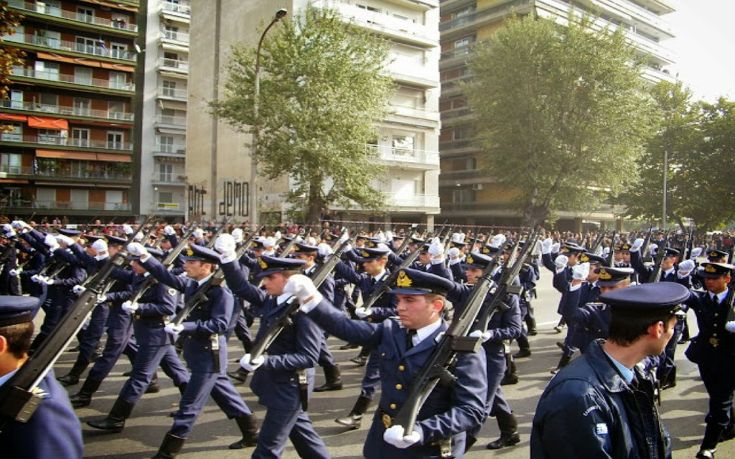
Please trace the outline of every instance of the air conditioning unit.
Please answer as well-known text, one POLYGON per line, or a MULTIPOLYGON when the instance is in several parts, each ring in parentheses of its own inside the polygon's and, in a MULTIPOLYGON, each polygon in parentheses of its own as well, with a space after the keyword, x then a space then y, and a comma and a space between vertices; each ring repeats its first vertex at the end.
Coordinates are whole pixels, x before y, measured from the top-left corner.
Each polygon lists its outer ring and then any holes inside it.
POLYGON ((475 191, 479 191, 483 190, 483 184, 472 184, 472 190, 475 191))

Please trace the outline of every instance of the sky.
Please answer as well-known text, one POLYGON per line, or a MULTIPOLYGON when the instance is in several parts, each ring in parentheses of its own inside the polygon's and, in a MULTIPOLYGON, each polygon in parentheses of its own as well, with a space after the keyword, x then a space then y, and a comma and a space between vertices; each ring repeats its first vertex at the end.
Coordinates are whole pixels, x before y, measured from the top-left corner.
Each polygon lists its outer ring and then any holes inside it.
POLYGON ((678 74, 679 80, 693 91, 695 98, 713 102, 722 95, 731 100, 735 100, 735 0, 675 0, 676 12, 662 17, 671 24, 676 37, 661 44, 672 51, 676 60, 675 66, 670 67, 672 76, 678 74))

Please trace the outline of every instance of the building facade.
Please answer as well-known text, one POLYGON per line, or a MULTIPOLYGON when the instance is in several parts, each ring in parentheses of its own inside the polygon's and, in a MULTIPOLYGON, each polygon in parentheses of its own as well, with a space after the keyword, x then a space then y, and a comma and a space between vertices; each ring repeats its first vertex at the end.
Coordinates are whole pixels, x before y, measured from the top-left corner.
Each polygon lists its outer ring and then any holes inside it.
MULTIPOLYGON (((239 42, 255 47, 263 30, 279 8, 287 9, 289 15, 300 14, 308 5, 336 10, 344 20, 391 40, 389 69, 397 88, 390 102, 390 114, 378 124, 378 139, 365 147, 376 150, 387 173, 376 186, 387 194, 385 211, 377 215, 334 208, 334 218, 367 218, 379 222, 390 221, 433 222, 433 216, 439 212, 439 160, 438 149, 439 127, 439 57, 439 0, 326 0, 276 1, 196 0, 192 3, 190 79, 186 173, 189 211, 207 218, 219 218, 228 213, 239 221, 254 221, 249 203, 251 180, 249 135, 235 132, 230 127, 210 115, 207 103, 219 98, 226 76, 224 70, 232 44, 239 42)), ((288 208, 282 196, 289 188, 288 176, 276 181, 255 180, 256 199, 260 220, 285 221, 288 208)))
MULTIPOLYGON (((674 37, 671 28, 665 21, 665 15, 676 10, 671 0, 442 0, 441 5, 441 57, 440 66, 442 90, 440 105, 442 128, 440 140, 441 166, 440 186, 442 217, 454 222, 472 224, 515 225, 520 222, 520 213, 512 206, 513 191, 497 183, 482 170, 482 152, 473 141, 473 116, 460 87, 461 82, 472 79, 467 64, 473 44, 488 38, 513 14, 522 15, 532 14, 562 22, 566 21, 571 11, 596 17, 594 24, 599 27, 622 28, 633 46, 648 57, 642 77, 653 83, 663 80, 674 81, 666 67, 673 65, 673 57, 665 47, 665 41, 674 37)), ((617 215, 613 206, 604 206, 598 209, 583 213, 564 211, 558 213, 560 227, 581 229, 584 224, 612 224, 617 215)))
POLYGON ((34 220, 60 218, 75 222, 131 216, 135 210, 130 197, 136 179, 133 175, 133 101, 135 92, 134 77, 137 55, 134 48, 138 30, 136 20, 138 0, 90 1, 46 0, 41 1, 9 0, 10 10, 23 15, 22 24, 13 35, 4 37, 6 45, 17 47, 25 53, 23 65, 14 68, 10 77, 10 98, 0 104, 0 122, 9 128, 0 135, 0 213, 26 218, 34 214, 34 220))

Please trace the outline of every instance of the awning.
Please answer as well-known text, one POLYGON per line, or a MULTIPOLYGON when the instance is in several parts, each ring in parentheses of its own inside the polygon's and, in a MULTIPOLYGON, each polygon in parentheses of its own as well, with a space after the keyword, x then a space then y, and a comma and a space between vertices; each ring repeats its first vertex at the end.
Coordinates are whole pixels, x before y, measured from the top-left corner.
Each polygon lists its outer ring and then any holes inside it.
POLYGON ((12 114, 0 113, 0 120, 12 121, 16 121, 23 122, 27 121, 28 117, 23 115, 16 115, 12 114))
POLYGON ((99 5, 106 7, 125 10, 130 12, 137 13, 137 7, 129 6, 124 5, 124 4, 112 1, 98 0, 82 0, 87 3, 91 3, 99 5))
POLYGON ((131 66, 122 64, 117 64, 104 62, 100 62, 100 66, 103 68, 118 71, 122 71, 126 72, 133 73, 135 69, 131 66))
POLYGON ((0 179, 0 183, 17 184, 28 184, 29 182, 28 180, 16 179, 0 179))
POLYGON ((46 129, 61 130, 69 130, 69 125, 67 120, 63 119, 41 117, 33 116, 28 116, 28 123, 29 127, 42 128, 46 129))
POLYGON ((38 58, 59 62, 89 66, 89 67, 104 68, 113 70, 130 72, 130 73, 134 72, 134 67, 128 65, 108 63, 95 60, 92 58, 86 58, 62 56, 54 53, 38 52, 37 54, 38 58))
POLYGON ((61 150, 50 150, 36 149, 36 157, 40 158, 61 159, 71 159, 95 161, 118 162, 130 163, 132 161, 132 157, 128 155, 120 155, 100 153, 67 151, 61 150))

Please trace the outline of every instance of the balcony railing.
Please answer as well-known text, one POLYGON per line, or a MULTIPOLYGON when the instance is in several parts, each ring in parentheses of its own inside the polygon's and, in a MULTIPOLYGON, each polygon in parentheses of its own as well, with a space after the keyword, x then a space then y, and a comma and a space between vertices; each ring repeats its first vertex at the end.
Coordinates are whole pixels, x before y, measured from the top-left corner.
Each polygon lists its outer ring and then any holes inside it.
POLYGON ((158 144, 157 143, 155 149, 153 153, 155 154, 178 155, 184 157, 186 153, 186 149, 185 145, 158 144))
POLYGON ((161 30, 162 38, 168 40, 179 42, 186 44, 190 43, 189 42, 189 34, 184 32, 173 31, 167 30, 161 30))
POLYGON ((134 53, 126 50, 114 49, 107 48, 103 42, 99 42, 94 44, 82 43, 56 39, 29 34, 19 35, 14 35, 5 37, 6 41, 41 46, 56 50, 76 52, 95 56, 99 56, 130 61, 134 61, 136 57, 134 53))
POLYGON ((9 0, 8 3, 12 7, 27 11, 70 20, 77 22, 84 23, 136 32, 138 29, 136 24, 130 24, 125 21, 119 20, 114 20, 81 14, 76 12, 63 10, 59 8, 41 3, 18 0, 9 0))
POLYGON ((179 71, 188 72, 189 68, 188 61, 166 58, 161 58, 160 63, 161 67, 169 68, 173 68, 179 71))
POLYGON ((83 210, 92 210, 127 211, 131 210, 131 203, 107 202, 65 201, 49 200, 13 200, 8 203, 8 207, 15 208, 50 209, 83 210))
POLYGON ((134 114, 132 113, 108 111, 83 108, 34 103, 35 102, 25 102, 6 100, 2 100, 0 104, 2 108, 18 110, 57 114, 68 116, 78 116, 98 118, 114 120, 119 120, 132 121, 134 114))
POLYGON ((159 97, 163 97, 176 99, 181 100, 187 100, 187 89, 175 89, 163 87, 164 88, 159 88, 158 93, 159 97))
POLYGON ((0 141, 11 142, 17 142, 41 144, 52 145, 59 145, 95 149, 117 150, 124 151, 132 151, 132 142, 102 141, 79 139, 75 139, 57 135, 35 135, 12 133, 2 133, 0 136, 0 141))
POLYGON ((166 1, 162 2, 162 10, 171 12, 176 13, 190 15, 191 11, 191 8, 189 4, 178 4, 166 1))
POLYGON ((173 125, 179 127, 186 128, 186 117, 171 116, 165 115, 161 115, 156 118, 156 122, 160 124, 173 125))
POLYGON ((105 171, 100 172, 96 171, 61 171, 57 169, 43 170, 35 170, 31 167, 26 167, 3 165, 0 168, 0 173, 4 173, 12 175, 20 175, 44 178, 49 178, 92 179, 97 179, 121 181, 132 181, 132 175, 105 171))
POLYGON ((135 85, 131 83, 121 82, 114 80, 105 80, 94 78, 85 78, 72 75, 61 74, 57 72, 45 71, 36 71, 35 69, 27 67, 14 67, 12 74, 16 76, 28 77, 33 78, 51 81, 55 81, 85 86, 121 90, 133 92, 135 89, 135 85))
POLYGON ((441 22, 439 25, 439 30, 444 31, 465 25, 480 20, 487 16, 504 14, 509 8, 519 8, 533 5, 533 0, 517 0, 493 7, 482 9, 469 14, 463 15, 447 21, 441 22))
POLYGON ((440 204, 440 200, 438 195, 410 195, 403 193, 388 193, 387 196, 388 205, 395 207, 420 207, 439 208, 440 204))
POLYGON ((439 155, 437 151, 415 150, 404 148, 399 148, 380 145, 368 145, 369 149, 376 152, 381 159, 391 161, 396 161, 438 166, 439 164, 439 155))

